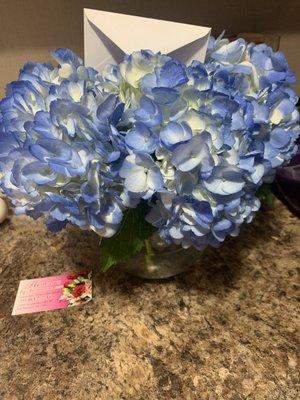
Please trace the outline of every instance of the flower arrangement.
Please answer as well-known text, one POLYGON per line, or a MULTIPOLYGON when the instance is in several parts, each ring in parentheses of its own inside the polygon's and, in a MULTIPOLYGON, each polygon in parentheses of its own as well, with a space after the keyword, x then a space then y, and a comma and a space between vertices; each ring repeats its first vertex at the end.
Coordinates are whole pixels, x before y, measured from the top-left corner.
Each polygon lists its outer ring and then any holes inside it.
POLYGON ((121 64, 107 66, 103 73, 84 66, 82 60, 69 50, 60 49, 52 53, 59 65, 27 63, 20 72, 19 79, 7 86, 6 96, 0 104, 0 188, 11 201, 17 213, 25 213, 35 219, 43 216, 48 229, 57 232, 70 223, 84 229, 92 229, 103 238, 101 245, 103 265, 105 269, 141 250, 149 236, 156 230, 164 242, 203 250, 207 245, 218 246, 228 235, 237 236, 241 223, 250 222, 261 205, 256 193, 262 184, 272 181, 276 168, 288 162, 296 152, 296 140, 299 134, 297 96, 289 85, 296 81, 282 53, 274 51, 266 45, 247 44, 242 38, 232 42, 221 37, 210 40, 205 64, 195 60, 188 66, 166 55, 144 50, 126 56, 121 64))
POLYGON ((83 271, 84 272, 75 273, 68 275, 68 280, 65 284, 62 293, 61 300, 66 300, 68 304, 68 308, 77 305, 83 304, 90 301, 92 298, 92 289, 91 272, 87 272, 83 271))

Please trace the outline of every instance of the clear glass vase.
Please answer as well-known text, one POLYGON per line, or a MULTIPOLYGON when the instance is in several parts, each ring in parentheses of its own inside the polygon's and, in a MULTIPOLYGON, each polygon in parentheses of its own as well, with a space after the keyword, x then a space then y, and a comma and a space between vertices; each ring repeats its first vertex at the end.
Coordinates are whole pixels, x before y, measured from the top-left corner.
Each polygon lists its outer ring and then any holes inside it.
POLYGON ((201 252, 193 248, 185 249, 180 246, 172 245, 167 245, 162 241, 156 233, 149 240, 145 241, 145 248, 139 253, 122 263, 119 267, 125 272, 138 277, 146 279, 163 279, 172 277, 188 270, 201 256, 201 252))

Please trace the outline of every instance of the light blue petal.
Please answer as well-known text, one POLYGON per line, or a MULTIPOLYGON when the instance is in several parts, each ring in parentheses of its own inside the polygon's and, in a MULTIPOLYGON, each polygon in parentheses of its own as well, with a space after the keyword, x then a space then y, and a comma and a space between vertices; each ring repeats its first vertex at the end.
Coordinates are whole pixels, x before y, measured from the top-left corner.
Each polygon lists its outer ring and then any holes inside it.
POLYGON ((174 122, 169 122, 165 128, 160 132, 160 138, 163 143, 167 146, 172 146, 178 143, 187 141, 187 140, 191 139, 192 135, 192 131, 190 127, 185 123, 181 123, 181 124, 174 122))
POLYGON ((164 64, 160 70, 159 74, 158 75, 157 86, 161 87, 172 88, 185 84, 188 80, 188 79, 184 65, 179 62, 175 60, 170 60, 164 64))
POLYGON ((158 139, 157 135, 152 132, 146 125, 140 122, 137 122, 135 128, 127 133, 125 138, 125 142, 128 147, 133 150, 140 152, 150 153, 148 154, 154 153, 158 145, 158 139))
POLYGON ((81 58, 77 56, 74 52, 69 49, 66 49, 60 48, 51 53, 53 54, 52 55, 58 63, 62 64, 64 63, 68 63, 73 64, 76 68, 81 65, 83 65, 83 62, 81 58))
POLYGON ((140 101, 140 108, 136 110, 134 114, 138 121, 142 122, 149 127, 153 127, 162 123, 162 113, 158 105, 152 100, 147 97, 143 96, 140 101))

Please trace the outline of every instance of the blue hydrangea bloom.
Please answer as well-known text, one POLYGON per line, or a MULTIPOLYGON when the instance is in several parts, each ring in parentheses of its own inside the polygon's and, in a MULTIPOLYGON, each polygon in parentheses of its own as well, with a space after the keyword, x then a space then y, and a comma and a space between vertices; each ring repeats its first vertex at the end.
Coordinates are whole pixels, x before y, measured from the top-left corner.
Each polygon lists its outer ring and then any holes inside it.
POLYGON ((248 48, 249 53, 251 62, 264 77, 272 83, 295 83, 295 76, 293 72, 289 69, 288 64, 284 55, 282 52, 274 52, 271 47, 270 47, 265 44, 258 45, 250 45, 248 48))
POLYGON ((8 85, 6 96, 0 103, 0 169, 1 173, 0 188, 12 201, 18 213, 25 213, 35 218, 45 216, 46 223, 51 230, 58 231, 69 222, 85 229, 92 229, 101 235, 108 237, 115 233, 122 218, 124 207, 121 197, 122 192, 119 188, 121 180, 118 174, 118 168, 123 156, 117 147, 113 145, 112 128, 116 127, 122 115, 124 106, 117 97, 105 91, 99 83, 98 74, 95 70, 83 66, 82 60, 69 50, 58 49, 53 55, 60 65, 56 68, 48 64, 27 63, 21 70, 19 80, 8 85))
POLYGON ((217 246, 229 235, 236 236, 242 223, 251 221, 260 204, 255 194, 261 185, 273 179, 276 168, 288 162, 296 151, 296 141, 299 134, 299 115, 296 108, 297 96, 289 86, 295 79, 282 53, 273 51, 269 46, 249 44, 242 39, 231 42, 221 36, 210 40, 205 64, 195 60, 188 66, 169 56, 147 50, 138 51, 126 56, 120 65, 108 65, 101 75, 93 69, 85 67, 77 56, 69 50, 58 50, 53 54, 60 66, 29 63, 21 69, 19 80, 8 85, 6 98, 0 102, 0 188, 12 200, 17 212, 25 213, 35 218, 45 215, 47 224, 51 230, 58 231, 69 222, 85 229, 92 229, 103 236, 110 237, 118 229, 125 207, 136 207, 142 198, 148 202, 151 209, 146 219, 156 227, 160 235, 166 242, 203 249, 208 245, 217 246))
POLYGON ((103 77, 103 82, 110 87, 111 92, 119 96, 126 105, 122 120, 128 128, 119 133, 121 142, 125 143, 121 150, 127 155, 119 173, 123 179, 127 197, 132 199, 147 198, 151 209, 146 219, 155 226, 163 239, 170 243, 180 244, 184 247, 194 246, 200 250, 209 245, 217 246, 229 235, 237 235, 241 224, 251 221, 260 204, 255 194, 260 185, 273 179, 275 168, 289 161, 296 150, 296 140, 299 134, 297 96, 288 85, 293 82, 294 78, 282 53, 274 52, 269 46, 248 44, 242 39, 231 42, 221 37, 211 38, 205 64, 194 60, 189 67, 167 56, 149 51, 136 52, 129 56, 118 66, 110 67, 103 77))
POLYGON ((163 181, 161 173, 158 167, 152 159, 148 154, 143 154, 139 153, 137 154, 133 154, 126 157, 123 163, 119 173, 121 177, 125 179, 124 184, 126 191, 134 197, 140 197, 146 199, 150 198, 153 194, 163 188, 163 181))

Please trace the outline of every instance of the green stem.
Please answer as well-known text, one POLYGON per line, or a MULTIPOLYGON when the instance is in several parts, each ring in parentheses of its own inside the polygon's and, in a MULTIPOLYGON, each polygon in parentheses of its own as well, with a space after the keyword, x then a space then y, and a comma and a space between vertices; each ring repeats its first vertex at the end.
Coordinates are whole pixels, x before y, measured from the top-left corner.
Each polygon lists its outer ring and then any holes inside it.
POLYGON ((147 255, 149 256, 153 256, 154 254, 154 253, 151 243, 150 239, 145 239, 144 241, 146 249, 147 255))
POLYGON ((150 239, 145 239, 144 241, 146 249, 145 259, 149 270, 153 267, 153 262, 152 257, 154 254, 154 252, 151 243, 150 239))

